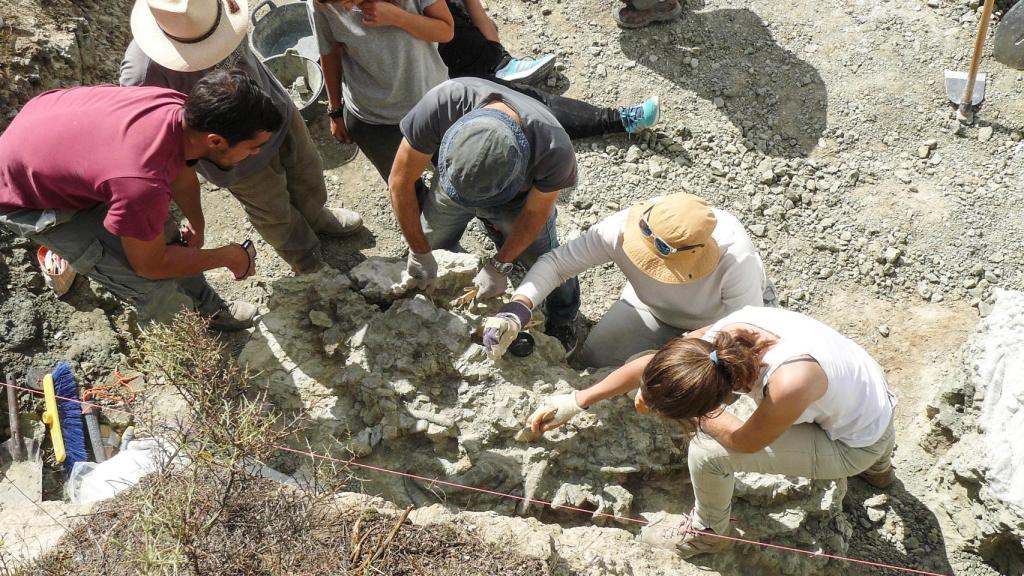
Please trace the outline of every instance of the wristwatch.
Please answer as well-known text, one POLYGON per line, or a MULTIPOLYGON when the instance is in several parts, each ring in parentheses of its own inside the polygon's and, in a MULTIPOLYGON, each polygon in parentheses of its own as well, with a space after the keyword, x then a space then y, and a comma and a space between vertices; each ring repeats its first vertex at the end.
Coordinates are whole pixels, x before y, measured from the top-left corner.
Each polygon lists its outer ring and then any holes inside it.
POLYGON ((501 273, 506 276, 507 276, 511 273, 515 266, 514 262, 500 262, 494 256, 488 258, 487 263, 496 269, 501 273))
POLYGON ((344 104, 340 104, 337 108, 333 108, 328 107, 328 111, 327 112, 328 116, 332 119, 340 119, 343 117, 344 109, 344 104))

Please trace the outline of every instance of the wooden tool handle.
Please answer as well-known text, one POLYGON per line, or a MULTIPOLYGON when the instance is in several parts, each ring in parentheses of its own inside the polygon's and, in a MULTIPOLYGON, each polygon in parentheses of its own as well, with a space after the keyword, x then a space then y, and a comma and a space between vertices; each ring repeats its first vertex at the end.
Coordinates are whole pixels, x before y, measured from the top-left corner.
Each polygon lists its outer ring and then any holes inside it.
POLYGON ((994 7, 994 0, 985 0, 981 18, 978 27, 972 58, 968 72, 967 81, 962 99, 960 105, 961 110, 969 109, 972 105, 975 82, 983 51, 984 43, 986 37, 989 24, 994 7))
POLYGON ((10 434, 10 452, 14 461, 20 461, 24 459, 23 445, 22 438, 20 431, 19 412, 18 402, 14 385, 14 376, 11 372, 6 374, 6 390, 7 394, 10 434))

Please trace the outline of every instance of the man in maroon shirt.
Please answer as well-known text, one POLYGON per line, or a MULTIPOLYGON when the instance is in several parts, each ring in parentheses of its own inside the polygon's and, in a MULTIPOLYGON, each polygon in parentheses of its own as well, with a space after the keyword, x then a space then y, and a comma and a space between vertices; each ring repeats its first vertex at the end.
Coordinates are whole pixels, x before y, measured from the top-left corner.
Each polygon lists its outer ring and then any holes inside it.
POLYGON ((234 70, 209 74, 193 88, 189 96, 170 90, 154 88, 85 87, 45 92, 27 103, 0 138, 0 222, 16 233, 48 248, 68 261, 76 272, 85 275, 136 306, 140 321, 167 321, 181 308, 194 308, 209 318, 211 329, 236 330, 251 327, 257 308, 244 302, 225 302, 216 295, 203 276, 204 271, 225 267, 240 281, 255 272, 255 251, 250 244, 204 249, 205 222, 201 206, 199 181, 193 166, 200 158, 227 169, 257 153, 284 121, 268 96, 244 73, 234 70), (172 199, 186 218, 180 239, 167 224, 172 199))

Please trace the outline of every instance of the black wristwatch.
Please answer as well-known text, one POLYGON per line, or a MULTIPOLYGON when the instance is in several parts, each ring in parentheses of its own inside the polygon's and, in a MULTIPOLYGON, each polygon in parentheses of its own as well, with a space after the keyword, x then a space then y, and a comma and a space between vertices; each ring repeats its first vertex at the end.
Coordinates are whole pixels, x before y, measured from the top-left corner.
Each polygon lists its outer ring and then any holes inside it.
POLYGON ((335 109, 328 107, 328 116, 332 119, 339 119, 343 118, 344 110, 344 103, 335 109))
POLYGON ((493 267, 499 271, 503 275, 507 276, 514 270, 515 264, 511 262, 500 262, 494 256, 488 258, 487 262, 493 267))

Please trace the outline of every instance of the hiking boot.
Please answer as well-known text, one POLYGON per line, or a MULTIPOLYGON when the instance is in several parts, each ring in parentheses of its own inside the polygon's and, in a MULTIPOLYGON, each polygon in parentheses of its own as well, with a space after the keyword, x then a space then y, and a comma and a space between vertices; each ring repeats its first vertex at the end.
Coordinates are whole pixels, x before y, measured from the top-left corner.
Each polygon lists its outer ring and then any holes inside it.
MULTIPOLYGON (((681 558, 686 559, 702 554, 719 553, 731 548, 735 542, 729 539, 718 536, 712 529, 697 529, 693 524, 692 518, 695 512, 691 513, 681 517, 667 514, 658 519, 652 521, 641 530, 640 540, 650 546, 670 550, 678 554, 681 558)), ((729 532, 725 536, 736 536, 735 530, 730 527, 729 532)))
POLYGON ((654 126, 660 121, 660 101, 658 96, 654 96, 639 104, 621 107, 619 111, 622 124, 627 133, 633 134, 654 126))
POLYGON ((876 472, 869 469, 857 475, 857 477, 874 487, 880 489, 885 489, 891 486, 895 479, 894 467, 890 464, 884 471, 876 472))
POLYGON ((578 344, 578 336, 575 321, 568 324, 556 325, 550 323, 546 323, 545 328, 545 334, 554 337, 560 341, 566 351, 567 355, 571 355, 575 350, 578 344))
POLYGON ((208 323, 208 328, 212 330, 227 332, 244 330, 253 326, 255 318, 258 312, 258 308, 251 304, 240 301, 231 301, 229 302, 222 302, 216 312, 209 316, 208 323))
POLYGON ((545 78, 553 68, 556 60, 556 56, 551 54, 547 54, 535 59, 512 59, 504 66, 495 72, 495 76, 500 79, 507 81, 520 81, 528 84, 545 78))
POLYGON ((673 20, 681 15, 682 9, 677 0, 664 0, 658 2, 653 8, 645 10, 637 10, 628 3, 615 13, 616 24, 621 28, 628 29, 640 28, 655 22, 673 20))
POLYGON ((357 231, 362 225, 362 219, 360 215, 354 211, 343 208, 327 208, 325 207, 320 216, 319 220, 312 226, 316 233, 334 237, 341 237, 349 235, 357 231))

